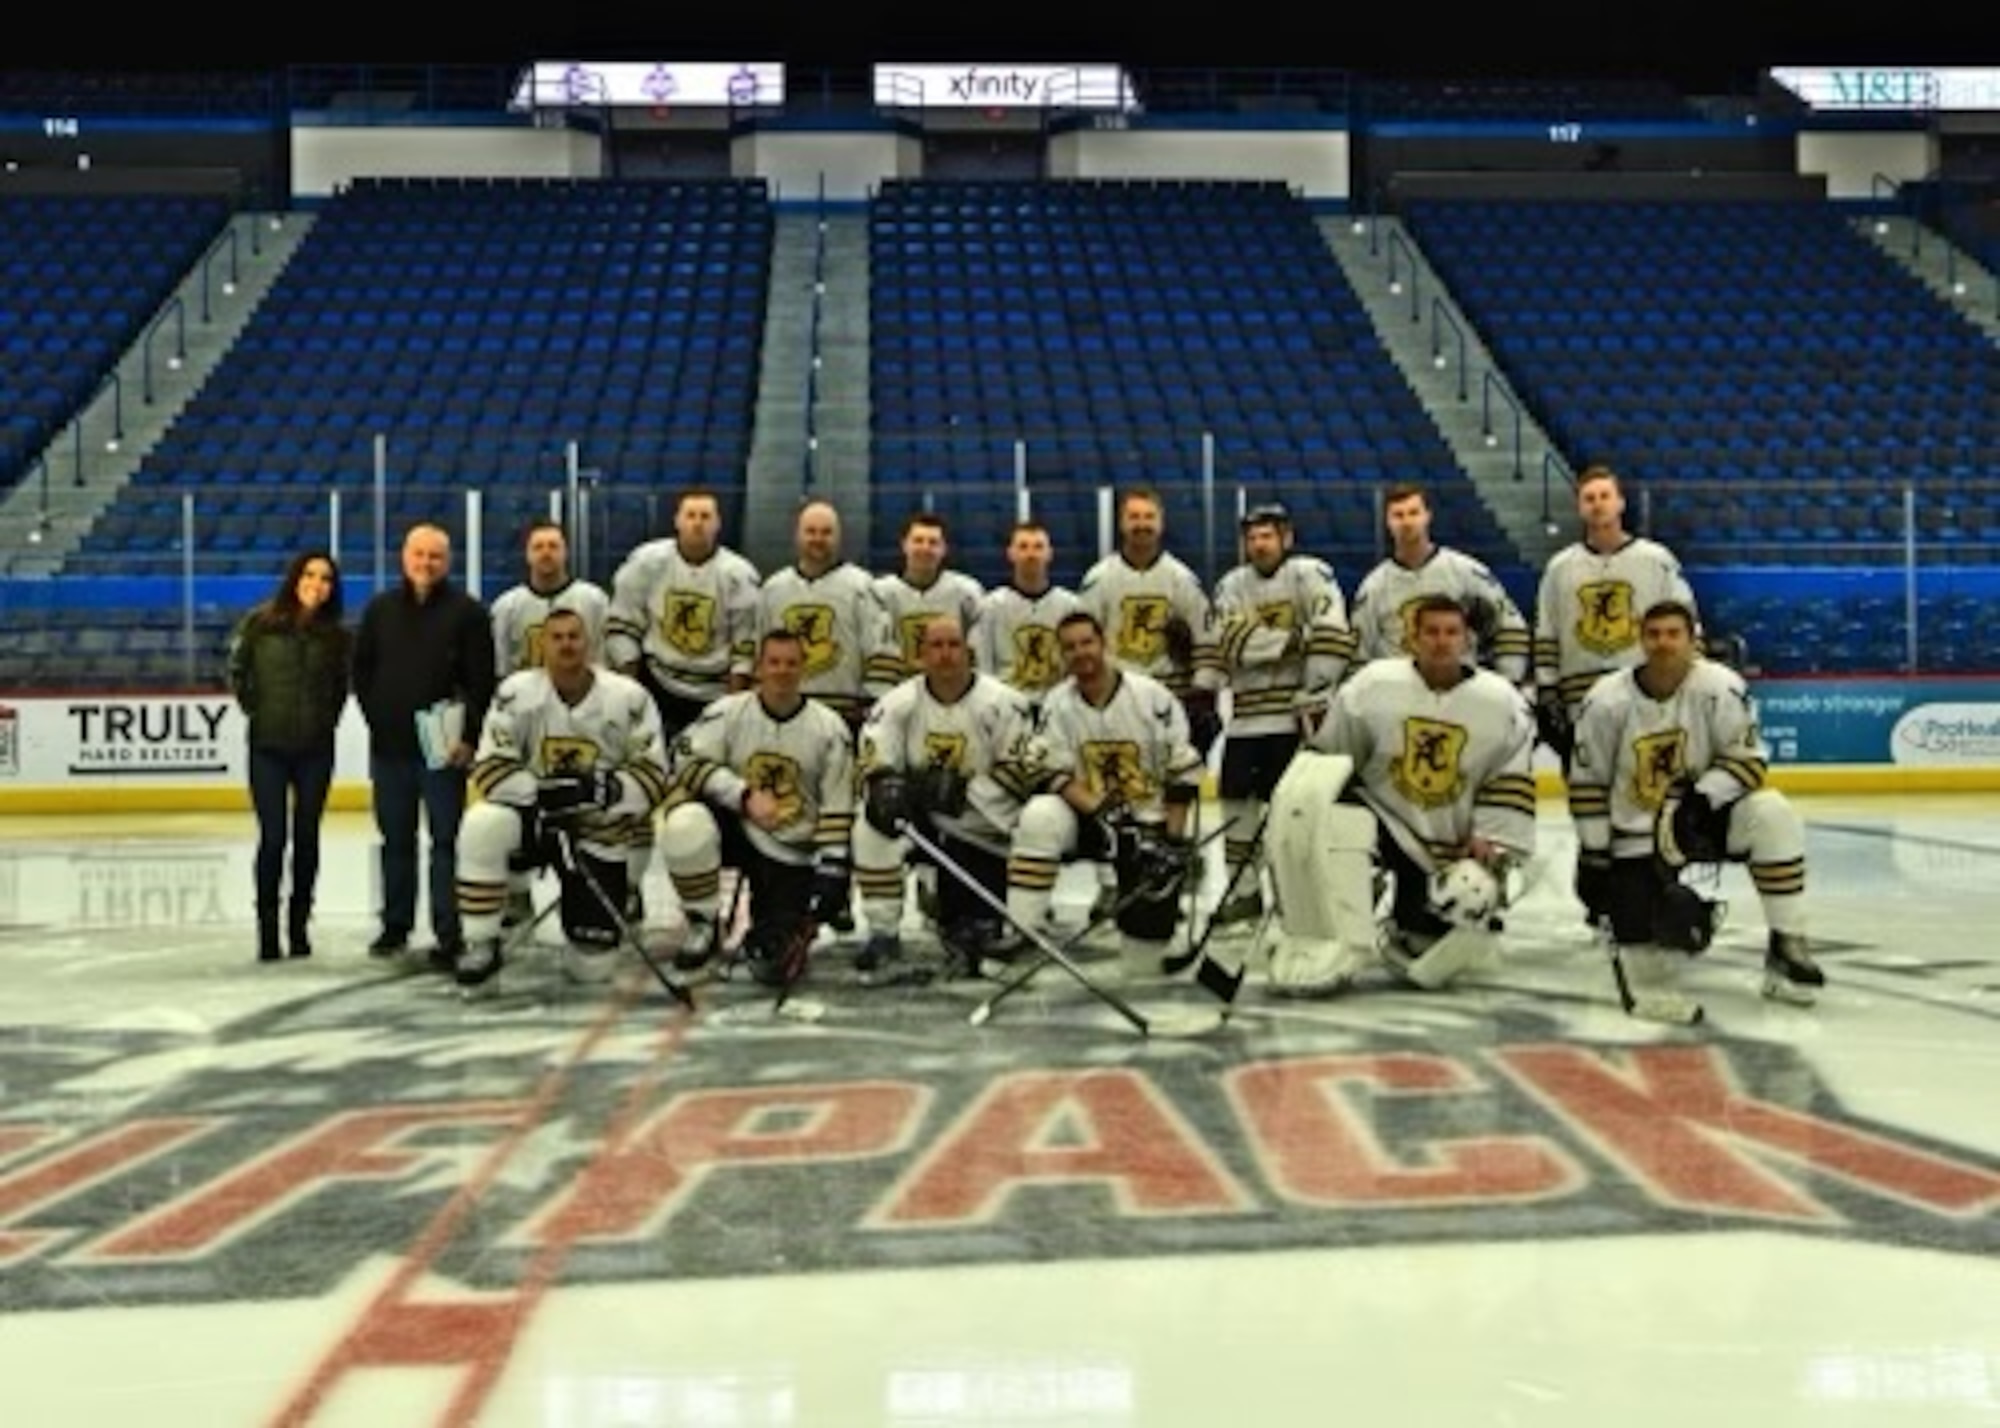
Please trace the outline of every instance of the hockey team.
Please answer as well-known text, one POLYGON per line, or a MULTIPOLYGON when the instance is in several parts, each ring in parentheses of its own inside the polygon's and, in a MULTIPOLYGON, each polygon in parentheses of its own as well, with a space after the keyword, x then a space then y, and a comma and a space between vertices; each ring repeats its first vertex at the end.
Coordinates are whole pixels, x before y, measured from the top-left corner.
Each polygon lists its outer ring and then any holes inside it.
POLYGON ((1299 550, 1284 506, 1252 505, 1239 521, 1241 561, 1209 590, 1167 547, 1163 502, 1143 487, 1119 494, 1116 545, 1069 591, 1051 578, 1056 542, 1041 522, 1017 522, 1005 545, 1009 582, 989 590, 950 566, 947 523, 926 511, 902 523, 900 569, 877 577, 842 555, 840 513, 821 499, 797 512, 793 563, 763 576, 723 542, 717 497, 700 489, 679 495, 672 535, 631 550, 605 593, 569 577, 559 526, 529 532, 526 582, 494 605, 500 682, 477 740, 455 884, 465 937, 452 972, 467 989, 489 985, 533 910, 520 893, 536 869, 554 869, 571 973, 599 980, 622 945, 661 949, 660 916, 639 894, 650 868, 662 863, 685 929, 659 959, 680 986, 739 969, 760 984, 786 989, 803 975, 824 930, 860 933, 848 961, 864 986, 1007 974, 1039 945, 1071 948, 1108 922, 1127 976, 1175 976, 1230 929, 1275 996, 1338 997, 1371 982, 1438 991, 1497 961, 1507 914, 1535 860, 1537 746, 1559 763, 1578 842, 1574 891, 1612 966, 1619 1003, 1635 1017, 1685 1024, 1702 1013, 1680 987, 1680 968, 1710 947, 1722 907, 1710 890, 1723 863, 1746 865, 1768 928, 1763 988, 1774 999, 1807 1004, 1825 981, 1804 937, 1804 831, 1767 772, 1753 704, 1739 674, 1705 655, 1694 599, 1670 552, 1625 530, 1617 475, 1593 466, 1576 488, 1582 536, 1546 567, 1531 624, 1483 563, 1431 540, 1429 499, 1419 486, 1393 487, 1384 506, 1393 547, 1347 599, 1327 562, 1299 550), (1088 914, 1055 895, 1070 864, 1096 868, 1088 914), (1216 809, 1203 830, 1201 790, 1216 744, 1216 809), (934 936, 908 935, 911 882, 934 936), (1202 888, 1207 842, 1221 842, 1220 877, 1202 888))

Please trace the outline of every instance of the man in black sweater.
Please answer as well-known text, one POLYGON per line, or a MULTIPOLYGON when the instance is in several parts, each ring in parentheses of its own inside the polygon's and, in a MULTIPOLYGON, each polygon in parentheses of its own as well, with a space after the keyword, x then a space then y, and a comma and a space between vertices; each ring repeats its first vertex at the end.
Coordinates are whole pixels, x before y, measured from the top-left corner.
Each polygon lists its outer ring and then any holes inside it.
POLYGON ((417 914, 417 809, 424 809, 430 841, 428 883, 431 924, 439 945, 433 961, 449 970, 463 942, 454 893, 457 830, 464 810, 468 767, 497 681, 490 614, 480 601, 450 582, 451 542, 446 530, 425 521, 409 528, 402 549, 403 582, 374 596, 362 611, 353 654, 353 689, 370 730, 370 775, 375 819, 381 838, 381 928, 368 952, 391 959, 405 951, 417 914), (457 701, 464 709, 456 740, 440 750, 441 764, 432 768, 419 742, 416 716, 440 701, 457 701))

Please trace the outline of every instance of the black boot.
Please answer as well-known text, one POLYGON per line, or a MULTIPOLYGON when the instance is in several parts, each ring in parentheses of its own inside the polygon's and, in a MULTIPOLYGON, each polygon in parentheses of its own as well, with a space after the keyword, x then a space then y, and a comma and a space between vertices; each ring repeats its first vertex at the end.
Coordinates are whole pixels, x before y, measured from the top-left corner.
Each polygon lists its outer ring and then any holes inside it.
POLYGON ((309 925, 312 905, 310 899, 294 895, 290 901, 288 909, 289 955, 294 958, 304 958, 313 955, 309 934, 309 925))
POLYGON ((284 954, 279 931, 278 909, 275 902, 260 902, 258 906, 258 925, 259 931, 258 960, 265 962, 281 960, 284 954))

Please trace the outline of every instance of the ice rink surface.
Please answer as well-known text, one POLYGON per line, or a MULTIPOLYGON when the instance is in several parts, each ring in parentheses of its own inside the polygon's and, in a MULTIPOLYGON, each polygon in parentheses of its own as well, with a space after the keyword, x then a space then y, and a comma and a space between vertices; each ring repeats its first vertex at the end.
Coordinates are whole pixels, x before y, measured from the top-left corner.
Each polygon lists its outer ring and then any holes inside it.
MULTIPOLYGON (((864 989, 846 967, 851 947, 822 947, 798 996, 814 1020, 773 1015, 770 993, 740 981, 701 987, 690 1015, 634 959, 609 986, 570 984, 551 948, 515 960, 499 997, 468 1005, 440 978, 372 963, 374 838, 365 814, 331 815, 313 959, 256 964, 247 813, 0 819, 0 1381, 10 1425, 463 1424, 688 1428, 1375 1424, 1942 1425, 2000 1421, 2000 801, 1947 796, 1806 797, 1812 931, 1831 985, 1811 1010, 1759 998, 1763 922, 1741 870, 1725 872, 1726 929, 1687 977, 1709 1019, 1683 1030, 1628 1019, 1569 892, 1568 816, 1544 805, 1540 872, 1510 917, 1504 959, 1447 993, 1418 994, 1387 974, 1335 1001, 1272 999, 1255 964, 1225 1027, 1200 1039, 1144 1038, 1061 968, 1048 968, 977 1028, 966 1019, 992 983, 864 989)), ((1124 972, 1112 955, 1084 966, 1144 1014, 1172 1015, 1208 994, 1124 972)))

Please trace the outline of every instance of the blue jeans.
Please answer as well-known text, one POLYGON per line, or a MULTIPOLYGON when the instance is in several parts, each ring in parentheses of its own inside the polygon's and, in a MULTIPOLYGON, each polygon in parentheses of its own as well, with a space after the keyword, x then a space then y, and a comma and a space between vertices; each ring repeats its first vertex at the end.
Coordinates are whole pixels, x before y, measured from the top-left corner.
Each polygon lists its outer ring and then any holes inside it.
POLYGON ((313 902, 320 859, 320 830, 335 763, 334 749, 330 746, 307 750, 288 750, 252 746, 248 758, 249 789, 259 833, 255 864, 256 897, 260 909, 275 909, 278 903, 288 840, 291 848, 291 889, 294 902, 303 908, 313 902))
POLYGON ((420 756, 388 756, 375 754, 370 761, 374 817, 382 842, 380 857, 383 894, 381 924, 383 932, 406 935, 415 927, 417 898, 417 826, 419 805, 424 811, 430 841, 428 879, 431 927, 440 943, 456 943, 462 939, 454 889, 457 836, 465 804, 467 772, 461 768, 429 769, 420 756))

